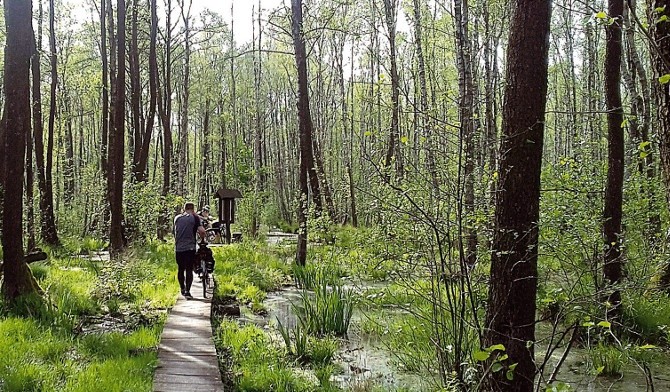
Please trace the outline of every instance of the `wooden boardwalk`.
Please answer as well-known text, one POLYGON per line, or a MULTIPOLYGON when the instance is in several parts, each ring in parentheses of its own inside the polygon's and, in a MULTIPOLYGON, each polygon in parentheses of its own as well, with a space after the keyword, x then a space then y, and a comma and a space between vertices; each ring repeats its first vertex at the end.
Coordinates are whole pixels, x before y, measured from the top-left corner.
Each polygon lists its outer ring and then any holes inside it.
POLYGON ((191 289, 194 299, 188 300, 180 296, 170 313, 161 337, 158 356, 158 366, 154 375, 153 392, 224 392, 219 370, 216 352, 213 341, 210 317, 211 309, 211 290, 207 299, 202 299, 202 287, 196 275, 191 289))

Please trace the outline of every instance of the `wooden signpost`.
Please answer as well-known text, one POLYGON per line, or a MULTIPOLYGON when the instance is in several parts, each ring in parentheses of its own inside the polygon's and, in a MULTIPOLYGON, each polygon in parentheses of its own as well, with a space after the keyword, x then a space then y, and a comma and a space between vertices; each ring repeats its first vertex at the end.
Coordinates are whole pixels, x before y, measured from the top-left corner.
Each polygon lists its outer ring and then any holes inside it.
POLYGON ((236 199, 243 197, 240 191, 236 189, 226 189, 222 188, 217 191, 215 196, 218 200, 219 221, 222 225, 222 236, 224 236, 227 244, 231 244, 232 237, 230 225, 235 222, 236 199))

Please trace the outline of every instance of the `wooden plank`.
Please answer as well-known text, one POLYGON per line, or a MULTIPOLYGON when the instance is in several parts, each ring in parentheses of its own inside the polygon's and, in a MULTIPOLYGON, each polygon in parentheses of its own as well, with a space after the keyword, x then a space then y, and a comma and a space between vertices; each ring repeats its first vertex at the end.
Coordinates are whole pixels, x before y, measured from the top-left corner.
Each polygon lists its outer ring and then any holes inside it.
POLYGON ((194 391, 201 392, 224 392, 223 386, 207 386, 199 385, 196 387, 190 384, 176 384, 158 383, 154 383, 153 388, 154 392, 183 392, 194 391))
MULTIPOLYGON (((202 299, 196 300, 186 300, 181 296, 171 311, 161 336, 161 341, 159 345, 158 364, 154 376, 153 392, 182 392, 187 391, 210 392, 223 392, 223 387, 220 377, 217 354, 213 343, 210 317, 211 311, 211 301, 202 299)), ((195 281, 192 287, 192 293, 202 292, 200 282, 195 281)))

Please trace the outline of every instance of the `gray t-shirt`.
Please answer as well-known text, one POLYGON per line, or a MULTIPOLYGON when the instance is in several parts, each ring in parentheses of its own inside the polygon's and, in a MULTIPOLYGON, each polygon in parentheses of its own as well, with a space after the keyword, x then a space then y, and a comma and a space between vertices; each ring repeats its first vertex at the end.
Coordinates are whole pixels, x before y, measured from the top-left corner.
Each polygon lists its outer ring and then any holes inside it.
POLYGON ((195 251, 196 247, 196 235, 198 227, 201 225, 200 220, 196 214, 184 213, 175 217, 174 222, 175 250, 177 252, 189 251, 191 250, 195 251))

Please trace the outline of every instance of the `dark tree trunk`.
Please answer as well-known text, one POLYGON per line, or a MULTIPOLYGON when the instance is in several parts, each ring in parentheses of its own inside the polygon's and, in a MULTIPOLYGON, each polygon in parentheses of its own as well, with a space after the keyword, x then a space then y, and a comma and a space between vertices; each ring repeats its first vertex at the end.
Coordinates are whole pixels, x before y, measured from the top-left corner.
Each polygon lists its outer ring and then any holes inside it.
MULTIPOLYGON (((307 249, 307 219, 309 194, 308 179, 308 172, 314 170, 314 164, 312 146, 313 125, 310 111, 308 78, 307 69, 307 56, 303 33, 302 0, 292 0, 292 31, 296 64, 298 72, 298 106, 300 165, 299 171, 300 191, 298 217, 299 229, 296 261, 298 265, 305 265, 307 249)), ((312 191, 316 192, 318 185, 318 180, 316 186, 312 183, 312 191)))
POLYGON ((141 129, 141 101, 140 70, 138 40, 138 22, 139 0, 132 0, 131 8, 132 12, 130 27, 130 49, 128 54, 130 87, 130 110, 131 126, 129 152, 131 155, 133 178, 137 181, 141 181, 143 171, 140 167, 140 150, 143 144, 142 139, 143 132, 141 129))
MULTIPOLYGON (((165 55, 163 63, 164 79, 165 84, 162 89, 160 85, 160 78, 156 77, 156 87, 158 111, 162 127, 163 155, 163 170, 161 196, 165 199, 170 192, 172 183, 171 179, 172 159, 172 133, 171 129, 172 103, 171 98, 172 92, 171 83, 172 45, 171 0, 167 0, 166 5, 167 10, 166 12, 165 55)), ((159 218, 159 238, 163 238, 169 229, 169 211, 167 205, 159 218)))
POLYGON ((62 164, 63 172, 63 200, 66 206, 70 207, 74 198, 75 188, 74 140, 72 130, 72 116, 71 112, 72 108, 69 101, 69 98, 65 98, 64 112, 66 116, 65 123, 65 137, 64 142, 65 154, 65 158, 62 164))
POLYGON ((102 74, 102 129, 100 155, 101 163, 101 170, 104 177, 107 178, 107 163, 109 120, 109 73, 108 64, 106 20, 107 14, 106 4, 108 0, 101 0, 100 17, 101 39, 102 74))
POLYGON ((157 0, 150 0, 151 23, 150 32, 149 71, 149 111, 143 133, 140 134, 141 145, 136 150, 136 160, 137 164, 133 167, 135 180, 139 182, 143 182, 147 180, 148 172, 148 163, 150 148, 150 143, 152 135, 156 113, 157 99, 157 85, 158 71, 156 47, 158 21, 157 12, 157 0))
POLYGON ((5 0, 4 5, 6 33, 4 80, 5 100, 4 128, 5 152, 3 216, 2 226, 3 270, 2 294, 6 300, 12 301, 19 296, 40 291, 38 286, 24 259, 22 220, 23 210, 23 186, 25 155, 25 144, 31 128, 30 77, 30 63, 34 48, 34 33, 32 29, 32 1, 18 0, 5 0))
POLYGON ((53 197, 53 157, 56 108, 56 91, 58 78, 57 71, 57 60, 55 38, 55 20, 54 1, 50 0, 49 33, 51 74, 50 97, 50 107, 48 123, 48 130, 46 151, 45 172, 45 192, 41 197, 44 204, 44 221, 42 224, 42 232, 43 240, 52 245, 58 245, 59 241, 56 230, 53 197))
POLYGON ((620 290, 616 285, 623 279, 623 263, 621 246, 622 240, 622 209, 624 166, 624 145, 623 114, 620 88, 621 76, 622 32, 621 28, 623 8, 623 0, 608 0, 608 16, 615 19, 614 23, 609 24, 606 29, 607 34, 604 72, 605 78, 605 94, 607 109, 608 141, 608 165, 603 218, 603 230, 605 246, 603 271, 606 285, 612 286, 608 299, 608 316, 613 323, 621 313, 621 297, 620 290))
MULTIPOLYGON (((662 169, 667 201, 670 203, 670 83, 654 83, 655 95, 659 125, 658 132, 660 154, 659 155, 662 169)), ((651 23, 650 30, 655 48, 651 50, 656 78, 670 73, 670 24, 667 22, 651 23)), ((663 17, 670 17, 670 0, 649 0, 650 20, 659 20, 663 17)), ((665 267, 659 283, 670 292, 670 260, 665 267)))
POLYGON ((123 223, 123 198, 124 164, 125 106, 125 15, 125 0, 117 0, 117 72, 115 92, 116 96, 113 109, 113 128, 110 134, 110 152, 109 167, 111 183, 109 187, 110 191, 111 222, 110 227, 110 243, 112 253, 117 254, 123 250, 125 244, 123 223))
POLYGON ((181 123, 179 129, 177 188, 177 194, 181 196, 185 196, 187 191, 186 187, 188 141, 189 115, 190 81, 191 40, 190 20, 191 0, 188 0, 188 8, 186 8, 185 0, 180 1, 181 14, 184 25, 185 36, 184 41, 183 89, 182 91, 181 114, 181 123))
POLYGON ((395 0, 384 0, 384 8, 387 27, 390 52, 391 71, 391 106, 392 104, 391 122, 385 164, 387 171, 386 176, 388 177, 393 159, 395 158, 395 166, 398 177, 403 177, 403 172, 402 157, 400 153, 399 116, 399 104, 400 88, 396 55, 396 29, 397 13, 395 0))
POLYGON ((34 249, 36 245, 35 225, 34 212, 34 180, 33 149, 33 136, 30 130, 26 135, 25 171, 26 171, 25 177, 26 195, 26 221, 26 227, 28 234, 28 238, 27 249, 30 250, 34 249))
MULTIPOLYGON (((38 186, 40 193, 39 206, 40 204, 41 225, 40 225, 42 241, 48 245, 55 246, 59 244, 55 222, 55 217, 53 203, 53 193, 51 183, 47 183, 44 153, 42 104, 40 82, 41 82, 40 61, 40 55, 38 50, 34 50, 31 66, 32 72, 33 125, 33 130, 35 153, 35 160, 37 172, 38 186)), ((37 48, 41 47, 41 22, 39 26, 37 42, 33 41, 37 48)), ((42 8, 40 3, 40 16, 42 8)))
POLYGON ((534 380, 536 369, 534 359, 536 298, 537 290, 537 258, 540 182, 547 86, 549 35, 551 0, 516 0, 511 21, 507 60, 507 70, 502 129, 503 139, 501 144, 500 173, 496 203, 494 240, 491 256, 491 269, 489 299, 487 311, 487 328, 484 345, 503 344, 509 358, 504 364, 517 363, 512 381, 507 379, 504 371, 490 374, 488 390, 499 391, 533 391, 534 380))

